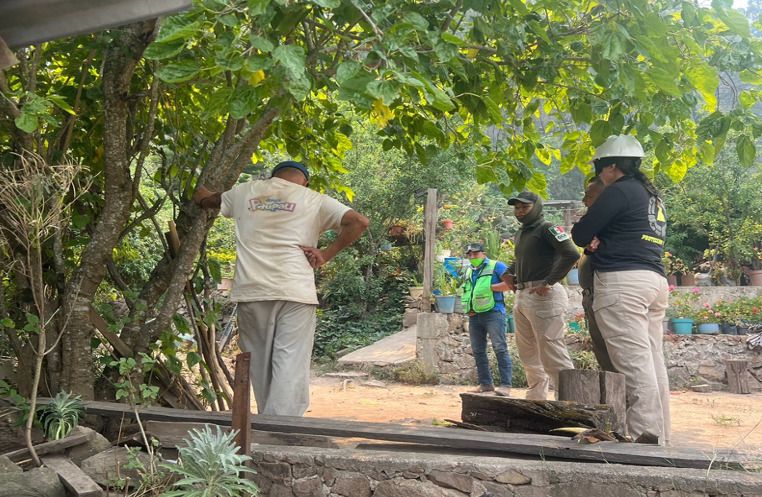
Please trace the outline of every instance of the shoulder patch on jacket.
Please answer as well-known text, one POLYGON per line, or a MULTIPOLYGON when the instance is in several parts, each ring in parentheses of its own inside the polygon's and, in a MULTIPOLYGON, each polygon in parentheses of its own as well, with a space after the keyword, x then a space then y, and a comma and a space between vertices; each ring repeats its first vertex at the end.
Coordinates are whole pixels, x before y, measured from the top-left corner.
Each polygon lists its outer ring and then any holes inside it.
POLYGON ((563 227, 559 226, 552 226, 548 228, 550 233, 552 234, 557 241, 562 242, 570 239, 569 234, 565 231, 563 227))

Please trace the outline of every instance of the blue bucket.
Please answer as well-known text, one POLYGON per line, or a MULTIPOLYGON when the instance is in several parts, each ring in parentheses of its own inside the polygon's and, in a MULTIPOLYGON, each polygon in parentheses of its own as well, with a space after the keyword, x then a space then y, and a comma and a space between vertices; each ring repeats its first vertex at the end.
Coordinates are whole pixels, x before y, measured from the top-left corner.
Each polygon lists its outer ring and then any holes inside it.
POLYGON ((672 328, 674 333, 680 335, 688 335, 692 334, 693 323, 693 319, 673 318, 672 321, 672 328))
POLYGON ((568 273, 566 277, 567 283, 569 285, 579 285, 579 275, 578 268, 572 268, 568 273))
POLYGON ((457 296, 436 296, 436 303, 438 312, 443 313, 447 313, 449 314, 454 312, 455 303, 457 296))
POLYGON ((718 334, 720 331, 720 327, 718 323, 703 323, 698 325, 698 334, 718 334))

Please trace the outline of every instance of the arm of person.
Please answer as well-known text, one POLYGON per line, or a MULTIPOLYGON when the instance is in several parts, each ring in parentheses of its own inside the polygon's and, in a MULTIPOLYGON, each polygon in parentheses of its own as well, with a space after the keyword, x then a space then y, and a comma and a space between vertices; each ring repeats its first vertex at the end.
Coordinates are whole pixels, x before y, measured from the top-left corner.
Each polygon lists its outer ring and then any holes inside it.
POLYGON ((501 281, 497 283, 491 285, 491 289, 496 292, 515 291, 514 281, 514 277, 511 273, 511 268, 509 265, 499 276, 501 281))
POLYGON ((354 210, 349 209, 342 217, 340 225, 341 231, 335 241, 323 249, 319 249, 315 247, 301 247, 313 268, 318 268, 332 259, 342 250, 358 240, 369 225, 369 221, 366 217, 354 210))
POLYGON ((628 201, 622 190, 615 185, 612 185, 604 190, 587 212, 572 228, 571 233, 573 241, 577 246, 584 247, 588 246, 593 240, 611 221, 615 217, 628 208, 628 201))
POLYGON ((195 191, 192 200, 201 207, 207 209, 218 209, 221 205, 221 198, 222 194, 219 192, 214 192, 210 190, 203 185, 199 185, 195 191))
POLYGON ((550 287, 562 279, 576 263, 580 256, 578 251, 568 234, 557 227, 552 226, 547 229, 543 230, 543 236, 547 242, 553 245, 555 252, 555 256, 551 270, 545 280, 546 285, 530 289, 530 293, 535 293, 541 295, 545 295, 550 291, 550 287))

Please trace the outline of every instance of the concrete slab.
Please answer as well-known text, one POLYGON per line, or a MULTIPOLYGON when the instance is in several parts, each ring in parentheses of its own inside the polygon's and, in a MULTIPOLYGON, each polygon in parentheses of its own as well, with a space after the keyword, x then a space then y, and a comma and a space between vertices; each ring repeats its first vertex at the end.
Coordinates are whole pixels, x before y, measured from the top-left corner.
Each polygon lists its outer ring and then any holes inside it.
POLYGON ((371 366, 383 366, 396 365, 415 360, 416 356, 416 341, 417 327, 414 325, 399 332, 384 338, 373 344, 350 353, 342 357, 338 360, 338 364, 343 365, 356 367, 366 365, 371 366))

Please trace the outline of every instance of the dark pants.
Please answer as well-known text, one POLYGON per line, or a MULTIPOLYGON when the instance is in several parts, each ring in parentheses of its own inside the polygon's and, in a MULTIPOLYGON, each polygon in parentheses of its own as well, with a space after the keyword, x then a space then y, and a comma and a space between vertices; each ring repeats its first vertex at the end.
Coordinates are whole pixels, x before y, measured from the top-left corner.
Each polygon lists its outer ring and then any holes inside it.
POLYGON ((583 289, 582 298, 582 303, 592 343, 593 352, 599 365, 602 370, 612 372, 618 372, 612 363, 604 340, 596 321, 593 309, 593 293, 592 289, 583 289))

